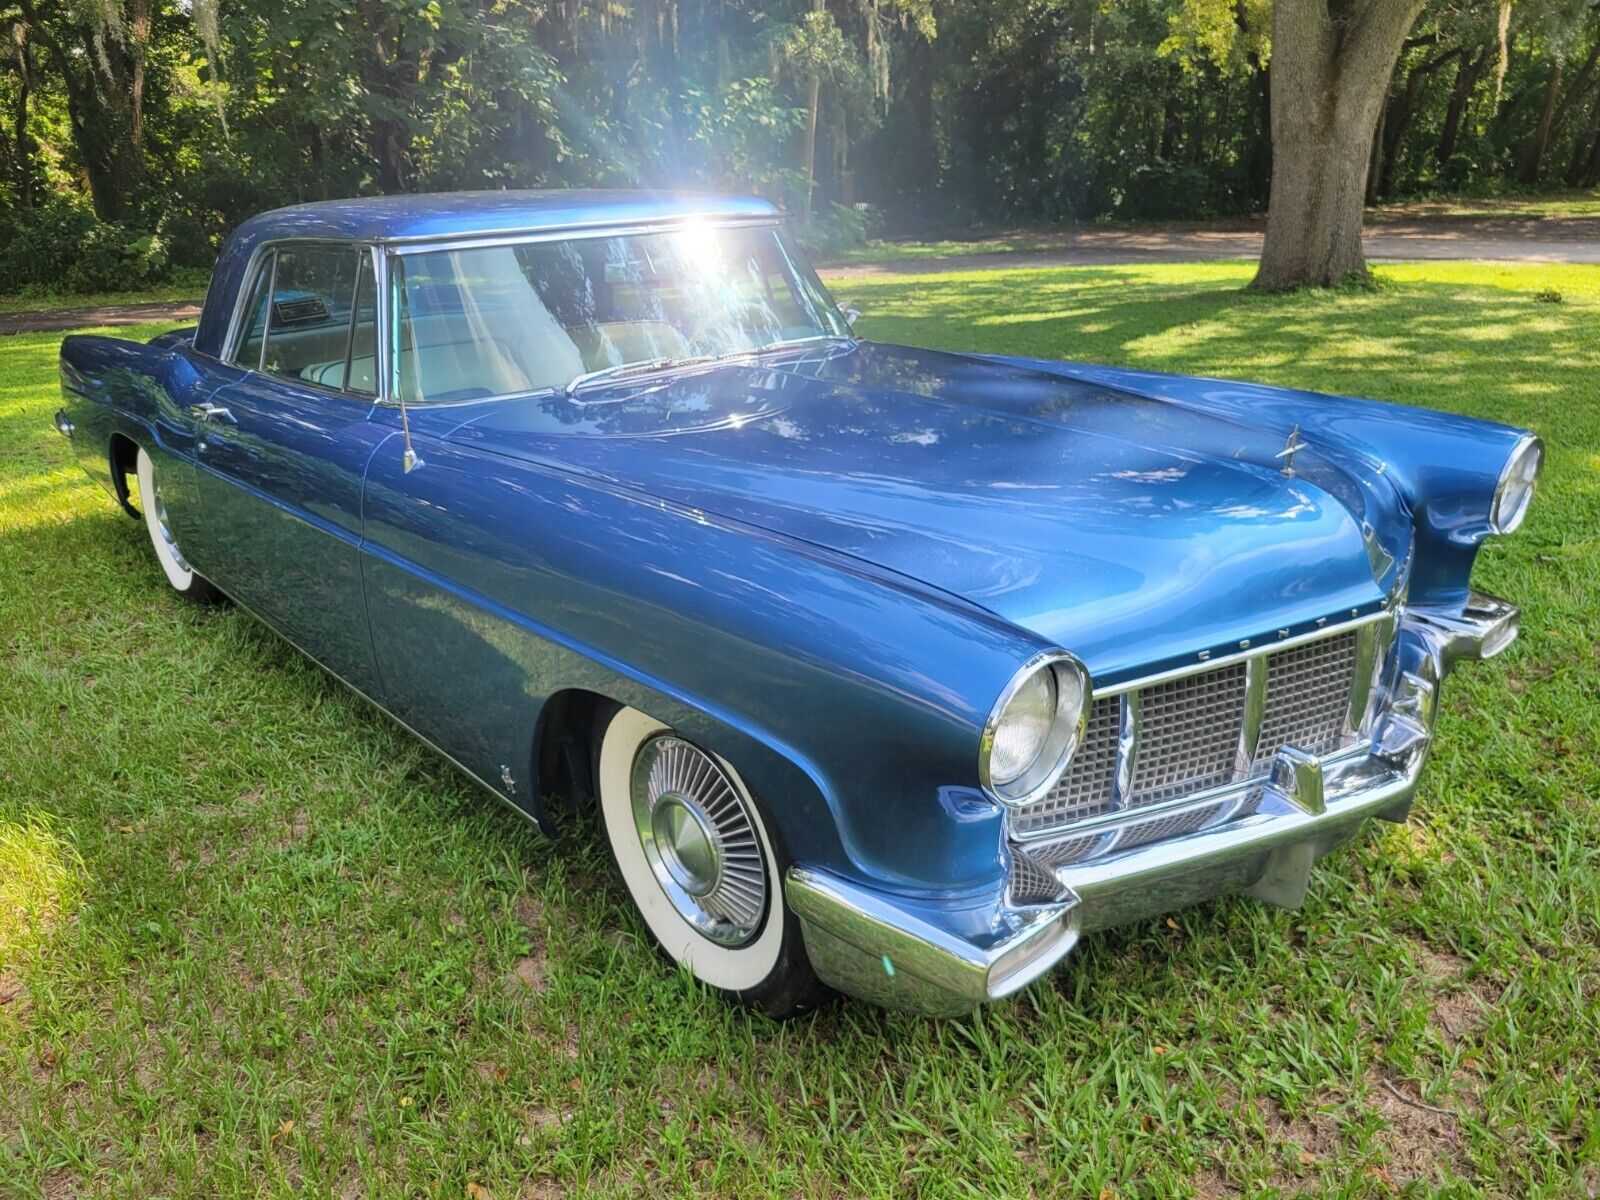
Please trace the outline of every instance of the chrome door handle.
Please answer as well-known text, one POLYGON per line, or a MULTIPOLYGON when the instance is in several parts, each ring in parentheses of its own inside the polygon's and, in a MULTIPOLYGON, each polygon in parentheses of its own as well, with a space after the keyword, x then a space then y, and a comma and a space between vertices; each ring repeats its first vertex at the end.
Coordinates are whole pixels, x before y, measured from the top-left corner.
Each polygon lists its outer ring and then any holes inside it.
POLYGON ((224 406, 213 404, 208 401, 192 405, 187 410, 201 421, 225 421, 231 423, 236 423, 231 411, 224 406))

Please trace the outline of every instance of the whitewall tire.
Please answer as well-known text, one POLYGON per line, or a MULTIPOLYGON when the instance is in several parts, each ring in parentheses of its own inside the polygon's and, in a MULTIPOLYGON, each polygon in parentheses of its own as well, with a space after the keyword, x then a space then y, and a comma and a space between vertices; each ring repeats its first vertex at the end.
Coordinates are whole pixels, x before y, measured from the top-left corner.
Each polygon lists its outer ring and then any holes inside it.
POLYGON ((154 462, 148 453, 141 447, 137 450, 136 471, 140 508, 157 559, 169 583, 176 592, 200 602, 212 602, 220 598, 220 593, 205 579, 196 573, 183 555, 172 532, 154 462))
POLYGON ((806 958, 798 924, 783 902, 782 879, 788 863, 749 791, 733 767, 642 712, 624 707, 600 718, 595 755, 595 788, 608 841, 624 884, 644 922, 666 955, 723 995, 781 1018, 811 1008, 824 993, 806 958))

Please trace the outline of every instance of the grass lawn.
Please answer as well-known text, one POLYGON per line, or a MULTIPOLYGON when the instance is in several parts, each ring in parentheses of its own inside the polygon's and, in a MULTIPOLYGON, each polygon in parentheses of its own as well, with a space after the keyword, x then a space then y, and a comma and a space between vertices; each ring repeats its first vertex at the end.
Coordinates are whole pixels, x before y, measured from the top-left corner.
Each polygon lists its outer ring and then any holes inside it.
POLYGON ((195 610, 171 595, 138 527, 82 477, 53 430, 56 336, 0 337, 0 1196, 628 1195, 1212 1197, 1231 1194, 1594 1196, 1600 1188, 1600 372, 1600 273, 1589 267, 1385 266, 1379 290, 1268 299, 1242 293, 1249 264, 1208 264, 851 280, 872 338, 1129 363, 1359 393, 1525 423, 1547 438, 1549 468, 1525 531, 1484 554, 1477 582, 1524 605, 1524 639, 1504 657, 1454 676, 1412 824, 1380 827, 1318 868, 1309 902, 1295 913, 1230 899, 1091 938, 1052 979, 968 1019, 933 1023, 845 1003, 783 1027, 728 1009, 662 966, 586 825, 550 844, 236 609, 195 610))
POLYGON ((1548 217, 1600 217, 1600 191, 1566 191, 1543 195, 1471 198, 1461 197, 1406 201, 1381 205, 1368 210, 1369 217, 1402 219, 1425 216, 1464 218, 1501 216, 1536 219, 1548 217))

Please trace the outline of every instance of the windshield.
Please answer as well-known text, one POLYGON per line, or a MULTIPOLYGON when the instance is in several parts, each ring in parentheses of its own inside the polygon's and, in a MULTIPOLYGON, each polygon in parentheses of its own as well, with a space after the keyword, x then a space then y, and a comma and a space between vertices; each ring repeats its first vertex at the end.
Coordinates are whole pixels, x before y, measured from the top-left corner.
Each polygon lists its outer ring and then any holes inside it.
POLYGON ((778 227, 691 226, 666 232, 589 237, 405 253, 392 260, 394 394, 409 403, 467 400, 577 385, 587 376, 668 367, 684 360, 755 352, 780 344, 848 335, 838 309, 778 227))

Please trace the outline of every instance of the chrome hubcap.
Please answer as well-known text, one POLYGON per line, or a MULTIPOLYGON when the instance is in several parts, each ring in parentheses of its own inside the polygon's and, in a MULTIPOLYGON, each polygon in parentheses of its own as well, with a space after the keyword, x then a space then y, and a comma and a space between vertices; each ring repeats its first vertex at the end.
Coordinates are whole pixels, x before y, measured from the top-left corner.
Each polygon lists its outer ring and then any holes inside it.
POLYGON ((721 856, 710 820, 689 797, 669 792, 657 801, 652 813, 652 832, 666 870, 677 884, 693 896, 704 896, 714 889, 721 873, 721 856))
POLYGON ((682 918, 709 940, 733 947, 749 941, 758 931, 767 906, 767 871, 747 804, 719 765, 707 754, 675 735, 661 734, 646 741, 637 754, 631 777, 631 802, 640 843, 658 883, 682 918))

